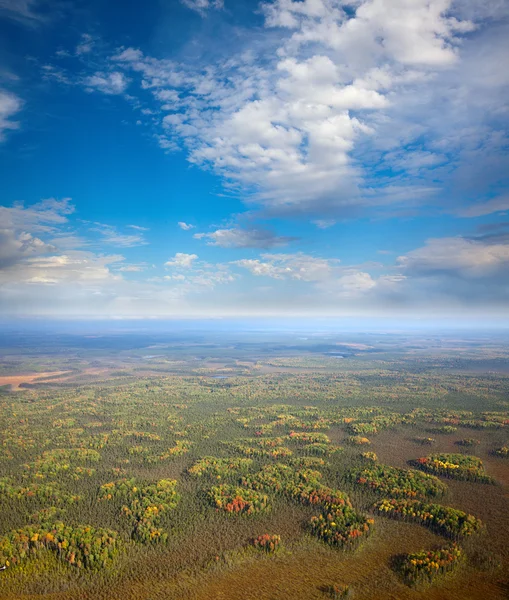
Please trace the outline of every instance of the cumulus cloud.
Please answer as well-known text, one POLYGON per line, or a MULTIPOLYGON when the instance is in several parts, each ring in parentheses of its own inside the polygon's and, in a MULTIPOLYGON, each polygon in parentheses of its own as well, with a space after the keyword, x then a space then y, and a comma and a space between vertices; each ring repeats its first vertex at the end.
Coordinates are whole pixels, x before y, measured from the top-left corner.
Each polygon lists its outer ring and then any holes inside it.
MULTIPOLYGON (((489 190, 500 189, 509 171, 506 100, 509 89, 509 78, 503 60, 507 52, 509 4, 489 0, 480 7, 472 0, 460 3, 450 0, 395 0, 388 4, 383 0, 362 0, 346 3, 341 0, 274 0, 260 5, 266 32, 246 30, 240 49, 222 59, 185 64, 169 58, 155 58, 134 47, 121 48, 106 60, 99 71, 81 77, 90 87, 108 94, 122 93, 131 80, 129 99, 152 129, 159 114, 159 129, 152 132, 155 140, 166 153, 185 149, 190 163, 223 175, 225 183, 248 202, 262 205, 265 216, 305 216, 323 222, 372 212, 390 214, 393 208, 428 204, 453 212, 460 206, 489 201, 489 190)), ((220 5, 212 0, 187 0, 188 6, 202 12, 220 5)), ((66 75, 50 66, 60 79, 66 75)))
MULTIPOLYGON (((359 207, 369 208, 429 199, 440 191, 439 178, 450 180, 458 164, 441 168, 450 163, 451 139, 446 141, 440 128, 445 113, 456 116, 455 132, 463 139, 469 125, 479 137, 480 125, 472 128, 471 109, 458 116, 457 106, 471 87, 503 89, 504 76, 476 80, 470 65, 481 59, 470 49, 468 36, 486 24, 474 10, 462 11, 450 0, 397 0, 389 5, 382 0, 363 0, 347 5, 339 0, 278 0, 261 4, 267 30, 279 28, 279 47, 267 46, 267 55, 255 46, 218 64, 200 65, 199 71, 167 59, 155 59, 134 48, 124 49, 112 58, 115 64, 141 76, 141 88, 150 90, 163 111, 161 140, 164 145, 184 145, 192 163, 207 168, 212 167, 234 186, 240 187, 251 201, 263 204, 268 214, 285 215, 314 214, 323 222, 337 215, 359 214, 359 207), (385 163, 385 177, 379 176, 380 164, 385 163), (442 97, 444 84, 447 88, 446 100, 442 97)), ((489 65, 493 70, 504 50, 501 40, 489 65)))
POLYGON ((26 208, 21 204, 16 204, 12 207, 0 206, 0 269, 7 270, 15 277, 19 265, 25 264, 57 251, 55 240, 58 239, 58 234, 62 233, 60 228, 67 223, 68 217, 74 209, 69 198, 61 200, 49 198, 26 208), (41 239, 45 235, 54 238, 51 242, 41 239))
POLYGON ((15 94, 5 91, 0 90, 0 143, 5 139, 5 133, 10 130, 16 129, 19 127, 19 123, 12 120, 12 117, 21 111, 22 106, 22 102, 15 94))
POLYGON ((2 283, 11 282, 18 284, 27 284, 88 283, 100 284, 109 280, 114 280, 116 276, 112 274, 107 266, 124 260, 121 255, 99 256, 93 253, 84 251, 72 251, 66 254, 52 255, 43 257, 37 256, 24 261, 22 268, 15 271, 7 269, 1 272, 2 283))
MULTIPOLYGON (((191 164, 220 174, 232 195, 262 208, 262 216, 306 216, 319 228, 325 229, 347 216, 407 215, 430 205, 436 213, 475 219, 509 210, 506 195, 493 196, 508 183, 507 95, 509 91, 509 74, 504 59, 507 52, 509 4, 500 1, 450 0, 358 0, 346 3, 339 0, 275 0, 261 5, 265 29, 258 28, 230 53, 226 44, 225 58, 200 60, 188 65, 163 57, 155 58, 136 48, 120 48, 110 58, 94 54, 94 61, 80 61, 85 71, 77 75, 49 65, 43 67, 47 77, 107 94, 123 94, 136 111, 136 119, 150 126, 154 141, 166 152, 184 149, 191 164)), ((120 261, 102 264, 110 275, 93 293, 119 310, 172 306, 203 289, 214 290, 205 299, 226 309, 244 302, 245 306, 268 311, 295 305, 310 310, 423 310, 430 307, 500 306, 508 300, 507 273, 509 238, 504 224, 487 224, 470 236, 431 239, 408 251, 389 266, 355 265, 303 253, 250 253, 227 265, 208 265, 195 254, 177 253, 165 263, 168 271, 137 288, 129 288, 120 274, 135 270, 120 261), (227 298, 219 296, 222 283, 236 290, 227 298)), ((73 255, 73 232, 63 232, 71 207, 49 200, 45 206, 8 209, 9 224, 3 234, 5 265, 46 265, 29 285, 57 279, 43 260, 58 256, 62 270, 86 255, 73 255), (68 239, 69 247, 53 252, 59 240, 68 239)), ((275 249, 292 240, 262 229, 230 226, 193 236, 215 247, 275 249)), ((113 226, 97 225, 102 240, 129 247, 141 230, 126 236, 113 226)), ((189 0, 185 3, 202 14, 220 4, 209 0, 189 0)), ((8 128, 20 106, 3 117, 0 99, 0 130, 8 128)), ((100 268, 99 257, 93 253, 87 258, 100 268)), ((90 56, 87 37, 80 52, 90 56)), ((194 227, 182 221, 177 225, 187 232, 194 227)))
MULTIPOLYGON (((233 282, 235 278, 227 265, 197 262, 197 255, 178 253, 167 264, 178 271, 165 278, 144 278, 142 274, 149 266, 146 262, 126 263, 122 255, 82 249, 87 246, 97 246, 97 241, 75 235, 77 223, 69 220, 75 209, 69 198, 61 200, 50 198, 29 206, 17 204, 10 207, 0 206, 0 310, 5 315, 43 315, 61 317, 179 315, 196 312, 198 308, 192 304, 205 294, 209 294, 208 305, 212 306, 214 302, 210 297, 210 291, 233 282), (135 278, 125 278, 135 274, 135 278)), ((117 228, 109 225, 77 221, 85 225, 85 232, 101 233, 101 243, 129 246, 135 241, 131 237, 119 234, 117 228)))
POLYGON ((17 203, 13 207, 0 206, 0 221, 2 225, 0 232, 0 303, 8 314, 19 311, 29 314, 40 314, 50 306, 52 293, 45 291, 49 287, 59 286, 58 292, 53 292, 53 304, 59 307, 64 295, 68 301, 71 293, 100 294, 104 286, 119 281, 119 277, 113 274, 108 267, 124 260, 121 255, 99 255, 89 251, 77 250, 72 247, 80 240, 69 232, 69 218, 74 209, 69 198, 61 200, 50 198, 27 207, 17 203))
POLYGON ((199 257, 195 254, 180 253, 180 252, 175 254, 173 258, 169 259, 164 266, 167 267, 179 268, 183 268, 187 269, 192 267, 194 261, 199 257))
POLYGON ((73 234, 73 225, 70 219, 73 209, 70 200, 47 199, 29 207, 18 205, 0 208, 0 308, 3 314, 27 314, 81 316, 151 316, 221 314, 307 314, 311 315, 388 314, 424 314, 432 312, 487 311, 507 314, 509 295, 506 282, 509 271, 509 242, 505 223, 479 225, 475 238, 457 237, 435 238, 397 258, 393 264, 366 263, 359 265, 348 264, 336 258, 303 253, 264 253, 221 264, 200 260, 197 254, 177 253, 164 265, 168 271, 153 271, 148 279, 142 274, 150 265, 144 262, 126 262, 124 256, 76 248, 82 241, 73 234))
POLYGON ((43 241, 27 232, 23 232, 17 233, 10 229, 0 229, 0 269, 12 266, 18 263, 25 258, 41 254, 47 254, 57 249, 54 246, 43 241))
POLYGON ((330 279, 333 275, 334 269, 338 268, 340 261, 337 259, 326 259, 312 256, 301 253, 293 254, 262 254, 261 259, 244 259, 233 262, 233 264, 246 269, 256 276, 267 276, 276 279, 290 279, 306 281, 325 281, 330 279))
MULTIPOLYGON (((340 305, 334 307, 334 301, 348 302, 355 299, 357 308, 373 308, 381 297, 395 292, 399 284, 406 279, 405 275, 399 274, 374 276, 370 273, 353 266, 343 266, 339 259, 316 257, 302 253, 294 254, 265 254, 259 259, 245 259, 234 261, 233 265, 247 270, 256 277, 264 277, 290 283, 294 286, 298 284, 298 288, 292 287, 296 303, 304 299, 308 304, 308 309, 318 313, 325 307, 335 313, 340 305), (320 310, 313 309, 313 307, 320 306, 320 310)), ((343 304, 340 309, 355 310, 353 305, 347 306, 343 304)))
POLYGON ((219 246, 225 248, 261 248, 265 249, 284 246, 298 238, 286 236, 278 236, 269 230, 252 228, 251 229, 231 228, 229 229, 219 229, 210 233, 198 233, 193 236, 196 239, 205 239, 209 245, 219 246))

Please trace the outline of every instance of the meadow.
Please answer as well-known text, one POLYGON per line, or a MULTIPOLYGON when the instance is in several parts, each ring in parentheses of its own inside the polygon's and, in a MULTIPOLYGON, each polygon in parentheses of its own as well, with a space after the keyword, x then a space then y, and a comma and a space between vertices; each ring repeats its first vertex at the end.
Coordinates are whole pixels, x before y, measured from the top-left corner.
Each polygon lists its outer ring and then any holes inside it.
POLYGON ((509 589, 509 377, 504 368, 507 346, 503 340, 393 337, 389 340, 363 336, 305 340, 289 336, 247 336, 240 341, 233 334, 221 339, 160 339, 81 341, 76 338, 24 340, 1 339, 3 377, 28 377, 0 390, 0 568, 0 598, 100 599, 284 599, 356 598, 506 599, 509 589))

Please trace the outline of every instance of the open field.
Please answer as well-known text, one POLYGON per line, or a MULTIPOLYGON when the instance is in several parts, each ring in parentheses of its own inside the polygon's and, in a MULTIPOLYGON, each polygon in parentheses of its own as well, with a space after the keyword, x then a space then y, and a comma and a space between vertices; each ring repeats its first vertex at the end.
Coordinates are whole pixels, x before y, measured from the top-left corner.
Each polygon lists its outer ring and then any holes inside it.
POLYGON ((12 375, 8 376, 0 376, 0 387, 5 386, 9 386, 12 391, 19 391, 24 384, 42 383, 49 379, 56 380, 62 380, 64 375, 70 372, 66 371, 55 371, 45 373, 12 375))

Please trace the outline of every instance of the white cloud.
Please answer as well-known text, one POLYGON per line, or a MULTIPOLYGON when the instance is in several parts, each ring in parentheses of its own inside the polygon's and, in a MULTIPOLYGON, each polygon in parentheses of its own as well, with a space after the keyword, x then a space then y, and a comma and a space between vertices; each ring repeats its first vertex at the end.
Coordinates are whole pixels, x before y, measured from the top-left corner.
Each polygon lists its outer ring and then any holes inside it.
POLYGON ((90 91, 98 91, 108 95, 114 95, 123 94, 131 81, 122 72, 114 71, 109 73, 99 72, 87 77, 83 81, 83 85, 90 91))
POLYGON ((46 3, 36 0, 0 0, 0 17, 8 18, 30 26, 35 26, 44 22, 47 20, 47 16, 39 12, 39 8, 46 3))
MULTIPOLYGON (((406 278, 403 274, 383 275, 376 278, 371 274, 351 266, 342 266, 339 259, 328 259, 307 255, 303 253, 294 254, 265 254, 259 259, 243 259, 230 263, 236 266, 247 270, 255 276, 269 278, 283 282, 293 282, 292 288, 296 301, 304 300, 310 307, 314 306, 317 313, 325 306, 334 311, 332 303, 336 300, 342 300, 346 302, 350 299, 360 300, 372 305, 380 294, 393 293, 406 278), (296 283, 299 287, 295 288, 296 283)), ((351 304, 349 311, 355 306, 351 304)))
MULTIPOLYGON (((88 239, 77 236, 69 219, 74 209, 69 200, 47 199, 28 207, 18 204, 11 207, 0 206, 0 310, 3 315, 42 315, 60 317, 71 317, 180 315, 199 312, 200 297, 208 296, 208 305, 211 306, 210 292, 235 280, 227 265, 211 265, 199 260, 196 255, 177 253, 168 266, 186 270, 185 275, 173 272, 170 279, 151 277, 143 280, 141 275, 125 280, 124 273, 142 273, 149 265, 143 262, 126 264, 123 256, 83 250, 76 247, 97 245, 88 239)), ((131 245, 132 239, 119 233, 115 227, 84 222, 89 232, 92 225, 107 240, 118 245, 131 245)))
POLYGON ((178 225, 182 230, 187 231, 191 230, 192 229, 196 227, 194 225, 183 222, 178 222, 178 225))
POLYGON ((208 10, 214 9, 218 10, 224 8, 224 0, 181 0, 182 4, 195 11, 199 13, 203 16, 208 10))
POLYGON ((80 43, 76 46, 75 53, 78 57, 90 53, 93 49, 95 41, 93 37, 89 34, 85 33, 82 35, 80 43))
POLYGON ((17 233, 11 229, 0 229, 0 270, 18 263, 25 258, 42 254, 47 254, 56 250, 54 246, 48 244, 26 232, 17 233))
POLYGON ((140 225, 135 225, 131 224, 131 225, 126 226, 132 229, 134 229, 138 231, 149 231, 149 229, 148 227, 138 226, 140 225))
POLYGON ((494 198, 486 202, 474 204, 457 210, 456 214, 461 217, 471 217, 471 218, 483 216, 499 212, 509 211, 509 195, 494 198))
POLYGON ((488 278, 500 273, 502 269, 507 270, 509 266, 509 243, 488 243, 478 240, 459 237, 451 237, 447 238, 437 238, 428 240, 425 246, 412 251, 403 256, 398 257, 397 262, 404 273, 420 276, 425 275, 447 274, 473 278, 488 278))
POLYGON ((180 252, 175 254, 173 258, 168 260, 165 264, 164 267, 187 268, 185 269, 193 267, 193 262, 199 257, 195 254, 180 253, 180 252))
POLYGON ((71 198, 65 198, 61 200, 53 198, 47 198, 26 208, 22 203, 16 203, 12 207, 0 206, 0 221, 4 227, 19 231, 23 230, 32 232, 55 232, 57 227, 66 223, 69 215, 74 212, 74 207, 71 203, 71 198))
POLYGON ((258 259, 242 259, 231 263, 248 270, 253 274, 259 276, 267 276, 276 279, 290 279, 306 281, 328 281, 333 275, 334 271, 339 265, 340 261, 337 259, 326 259, 312 256, 301 253, 293 254, 262 254, 262 260, 258 259))
POLYGON ((163 135, 154 134, 154 138, 156 139, 159 146, 162 149, 166 152, 173 152, 179 150, 178 145, 173 140, 169 139, 163 135))
POLYGON ((352 314, 421 314, 489 310, 498 314, 507 314, 509 295, 506 282, 509 271, 509 246, 504 223, 485 225, 482 237, 433 239, 397 258, 394 265, 385 266, 378 263, 346 264, 335 258, 299 253, 264 253, 224 264, 211 264, 202 260, 195 254, 177 253, 166 263, 168 274, 144 278, 143 272, 149 265, 143 262, 127 262, 120 254, 105 254, 75 247, 88 243, 75 236, 70 216, 73 210, 70 200, 48 199, 29 207, 0 207, 0 309, 4 315, 33 314, 55 316, 137 316, 267 314, 347 315, 352 314), (125 279, 124 275, 130 273, 136 276, 125 279))
POLYGON ((61 240, 64 245, 67 237, 58 237, 62 234, 61 227, 67 224, 68 217, 74 209, 69 198, 61 200, 52 198, 43 200, 29 207, 25 207, 19 203, 11 207, 0 206, 0 270, 10 270, 14 275, 19 265, 32 261, 39 257, 55 253, 61 240), (53 239, 47 241, 40 238, 50 235, 53 239))
POLYGON ((370 180, 370 160, 377 167, 384 143, 393 148, 418 140, 430 123, 420 125, 421 116, 430 117, 420 104, 407 116, 409 98, 418 103, 424 91, 435 90, 435 79, 445 71, 460 73, 459 52, 467 34, 475 28, 472 22, 456 13, 452 0, 395 0, 389 5, 382 0, 360 0, 346 7, 338 0, 278 0, 262 5, 266 28, 281 27, 279 47, 267 46, 266 56, 254 47, 222 62, 193 69, 169 60, 152 58, 133 48, 124 49, 112 58, 115 63, 141 75, 141 88, 152 91, 154 97, 169 114, 162 117, 161 147, 184 143, 192 163, 214 169, 273 214, 316 214, 323 222, 336 214, 350 214, 358 207, 404 203, 407 199, 434 195, 436 186, 417 180, 449 160, 443 150, 415 147, 408 152, 387 154, 385 161, 401 171, 396 181, 370 180), (390 190, 405 190, 404 195, 390 190))
POLYGON ((206 239, 208 244, 225 248, 262 248, 266 249, 276 247, 283 246, 296 239, 295 237, 278 236, 268 230, 253 228, 248 229, 234 228, 228 229, 219 229, 210 233, 198 233, 193 236, 196 239, 206 239))
MULTIPOLYGON (((102 256, 86 251, 71 249, 81 241, 69 232, 68 220, 74 209, 69 198, 61 200, 49 198, 28 207, 18 204, 11 207, 0 206, 0 221, 3 227, 0 232, 0 284, 3 295, 15 288, 20 289, 29 284, 45 285, 54 284, 70 285, 77 283, 86 284, 93 283, 98 285, 104 282, 115 281, 119 279, 109 271, 109 265, 123 261, 120 255, 102 256), (68 247, 62 253, 59 247, 68 247), (51 238, 50 242, 46 241, 47 236, 51 238)), ((31 301, 37 303, 38 299, 36 294, 31 301)))
POLYGON ((140 231, 140 233, 130 234, 121 234, 115 226, 99 223, 94 223, 94 226, 90 228, 90 231, 99 233, 102 237, 102 242, 107 244, 114 245, 118 247, 130 247, 143 245, 147 244, 142 232, 146 229, 136 226, 129 226, 129 227, 140 231))
POLYGON ((389 162, 394 170, 404 171, 411 175, 417 175, 421 172, 435 167, 448 161, 446 156, 436 153, 428 151, 403 149, 397 152, 392 152, 385 155, 385 160, 389 162))
POLYGON ((368 273, 352 269, 347 271, 335 278, 323 282, 317 287, 327 294, 333 294, 343 298, 352 298, 360 296, 377 287, 377 281, 368 273))
POLYGON ((314 225, 321 229, 326 229, 331 227, 335 225, 337 221, 330 219, 320 219, 312 221, 314 225))
POLYGON ((122 266, 118 269, 118 271, 123 272, 141 272, 146 270, 147 266, 148 265, 142 264, 132 264, 128 265, 122 266))
POLYGON ((28 283, 93 283, 98 284, 111 280, 115 280, 116 276, 112 274, 107 266, 124 260, 121 255, 101 256, 86 251, 73 251, 66 254, 30 258, 24 262, 22 267, 15 270, 3 270, 1 274, 2 284, 9 281, 17 284, 28 283))
POLYGON ((17 129, 19 127, 19 123, 12 120, 12 117, 20 111, 22 107, 22 102, 15 94, 5 91, 0 90, 0 143, 5 139, 5 132, 11 130, 17 129))
POLYGON ((379 0, 370 0, 357 3, 355 16, 348 19, 341 2, 322 0, 306 0, 299 2, 280 0, 273 3, 264 5, 270 26, 283 25, 296 30, 291 41, 292 46, 313 42, 323 43, 340 52, 346 53, 351 60, 358 64, 367 63, 380 58, 396 61, 406 65, 421 65, 440 66, 449 64, 456 59, 455 47, 458 42, 456 34, 472 31, 474 27, 470 21, 460 21, 446 15, 452 3, 446 0, 394 0, 389 3, 379 0))
MULTIPOLYGON (((249 203, 262 205, 265 216, 309 216, 317 222, 362 215, 368 211, 388 214, 391 208, 433 204, 451 212, 459 203, 486 202, 487 190, 498 189, 509 168, 505 108, 509 82, 504 60, 507 47, 509 9, 497 0, 488 0, 482 8, 472 0, 460 3, 453 0, 359 0, 346 3, 341 0, 276 0, 261 4, 266 29, 245 30, 242 42, 226 57, 207 64, 206 59, 188 65, 166 58, 154 58, 133 47, 121 48, 93 73, 81 76, 79 83, 109 94, 122 93, 133 75, 128 99, 137 112, 137 121, 150 127, 155 141, 166 153, 185 150, 191 163, 223 175, 226 184, 249 203)), ((202 12, 221 4, 209 0, 188 0, 188 5, 202 12)), ((53 70, 46 75, 63 80, 66 75, 50 65, 53 70)))

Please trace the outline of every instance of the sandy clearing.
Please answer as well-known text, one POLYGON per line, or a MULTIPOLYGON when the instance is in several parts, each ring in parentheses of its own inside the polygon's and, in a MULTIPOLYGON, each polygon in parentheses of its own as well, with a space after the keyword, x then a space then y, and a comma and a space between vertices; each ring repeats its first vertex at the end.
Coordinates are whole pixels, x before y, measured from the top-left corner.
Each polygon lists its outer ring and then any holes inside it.
POLYGON ((71 371, 56 371, 54 372, 50 372, 31 374, 23 374, 12 376, 0 376, 0 386, 9 385, 12 391, 19 391, 21 384, 38 382, 46 379, 71 373, 71 371))

